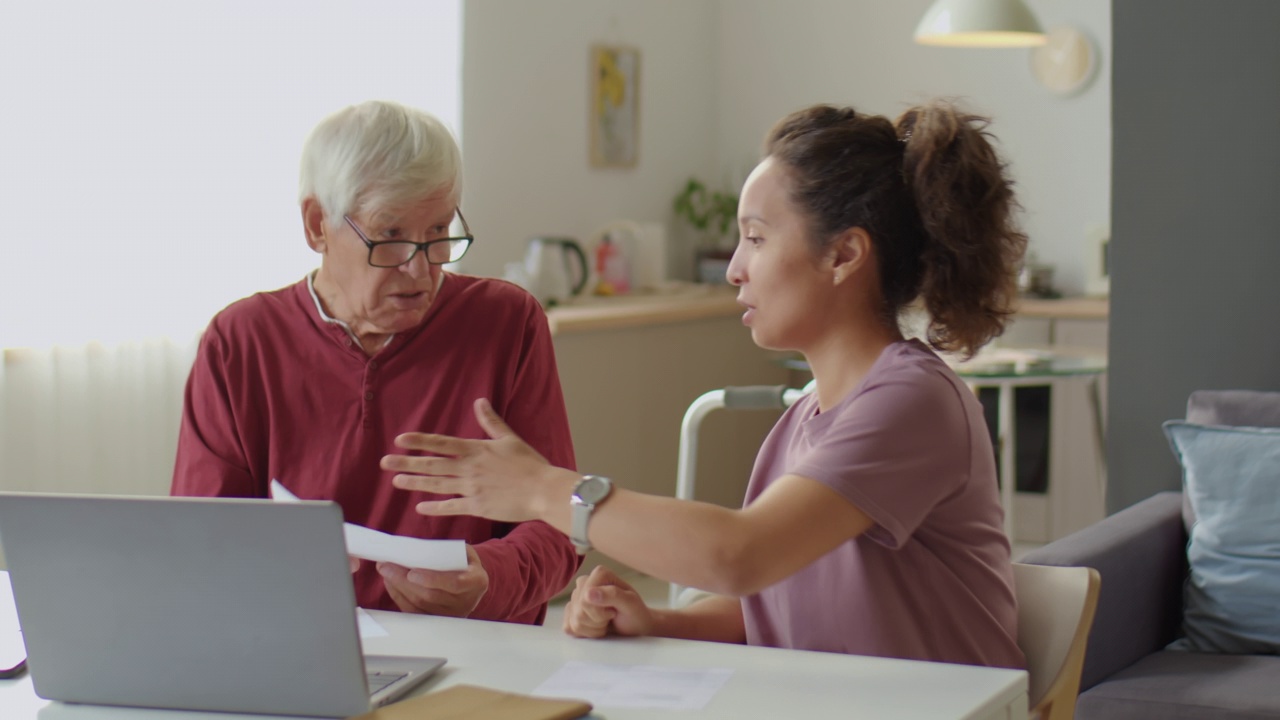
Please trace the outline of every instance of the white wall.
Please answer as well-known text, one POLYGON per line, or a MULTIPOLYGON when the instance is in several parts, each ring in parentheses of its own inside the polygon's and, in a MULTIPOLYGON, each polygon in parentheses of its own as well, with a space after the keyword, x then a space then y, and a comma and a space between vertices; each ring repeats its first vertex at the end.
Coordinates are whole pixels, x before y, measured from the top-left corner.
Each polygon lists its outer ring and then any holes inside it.
POLYGON ((39 2, 5 2, 0 13, 0 86, 4 93, 0 127, 0 203, 4 240, 0 248, 0 347, 123 341, 146 337, 189 337, 204 327, 214 312, 244 295, 293 283, 320 262, 304 243, 297 200, 299 156, 305 136, 322 117, 346 105, 368 99, 392 99, 429 110, 457 125, 460 0, 220 0, 206 4, 161 0, 43 0, 39 2))
POLYGON ((991 115, 1018 184, 1033 252, 1056 267, 1056 283, 1070 295, 1084 291, 1088 229, 1109 224, 1111 0, 1027 0, 1045 26, 1068 23, 1082 27, 1098 46, 1102 64, 1094 82, 1076 97, 1058 98, 1036 84, 1030 73, 1029 51, 930 48, 914 45, 910 34, 931 0, 541 0, 529 3, 506 0, 467 0, 464 7, 463 114, 468 214, 480 238, 465 269, 484 274, 501 274, 503 262, 518 258, 526 237, 543 232, 585 237, 609 219, 670 220, 669 202, 690 173, 714 183, 740 181, 757 157, 764 132, 785 113, 815 102, 839 103, 894 117, 910 104, 937 95, 964 97, 975 110, 991 115), (592 170, 587 164, 588 47, 600 40, 633 44, 642 50, 640 163, 632 170, 592 170))
POLYGON ((1090 225, 1108 225, 1110 208, 1110 90, 1111 0, 1026 0, 1045 27, 1071 23, 1084 29, 1100 47, 1101 66, 1094 82, 1075 97, 1059 98, 1036 84, 1029 70, 1029 50, 932 48, 913 44, 912 31, 932 0, 861 0, 733 0, 719 3, 721 34, 718 63, 719 98, 716 141, 721 165, 737 167, 756 157, 765 131, 784 114, 817 101, 851 105, 857 109, 895 117, 910 105, 933 96, 962 96, 973 109, 990 116, 1016 180, 1032 248, 1040 260, 1056 265, 1055 280, 1070 295, 1084 291, 1085 237, 1090 225))
POLYGON ((610 220, 663 221, 669 219, 671 202, 690 174, 706 176, 715 168, 714 127, 717 87, 715 62, 719 31, 714 0, 465 0, 464 10, 462 134, 465 178, 464 207, 477 240, 462 266, 466 272, 501 276, 504 263, 521 258, 527 237, 542 234, 568 235, 584 240, 610 220), (588 163, 589 49, 595 43, 632 45, 641 52, 639 157, 636 167, 628 169, 592 169, 588 163))

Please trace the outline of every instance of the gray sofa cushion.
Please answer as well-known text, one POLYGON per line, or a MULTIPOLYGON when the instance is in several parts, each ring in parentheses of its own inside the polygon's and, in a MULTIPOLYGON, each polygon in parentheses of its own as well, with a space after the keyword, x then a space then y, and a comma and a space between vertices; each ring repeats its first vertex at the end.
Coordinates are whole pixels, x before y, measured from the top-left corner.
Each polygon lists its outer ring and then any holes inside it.
POLYGON ((1200 720, 1206 718, 1229 720, 1273 720, 1280 717, 1280 656, 1225 655, 1172 651, 1163 651, 1150 655, 1078 697, 1075 717, 1093 720, 1106 720, 1159 718, 1163 720, 1200 720))
POLYGON ((1237 390, 1221 390, 1217 391, 1200 390, 1191 393, 1187 404, 1186 422, 1204 425, 1219 425, 1241 427, 1280 427, 1280 392, 1237 390))

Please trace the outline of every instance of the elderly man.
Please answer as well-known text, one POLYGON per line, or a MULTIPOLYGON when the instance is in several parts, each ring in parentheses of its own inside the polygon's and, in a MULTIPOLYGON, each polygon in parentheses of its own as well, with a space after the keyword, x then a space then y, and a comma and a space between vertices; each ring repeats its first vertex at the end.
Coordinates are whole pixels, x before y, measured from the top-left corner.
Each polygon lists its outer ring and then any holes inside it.
POLYGON ((321 256, 320 268, 289 287, 244 298, 215 315, 204 335, 186 388, 172 494, 266 498, 273 477, 300 498, 335 500, 348 521, 402 536, 465 539, 469 564, 462 572, 439 572, 364 561, 355 571, 356 598, 362 607, 540 624, 549 598, 566 586, 581 562, 567 538, 542 522, 500 523, 474 517, 434 518, 415 513, 416 503, 434 496, 394 489, 378 461, 395 450, 395 436, 411 431, 485 438, 470 409, 474 398, 486 397, 545 458, 558 465, 573 465, 572 446, 546 318, 536 300, 513 284, 446 272, 442 265, 460 260, 474 240, 459 209, 461 157, 448 128, 427 113, 387 102, 369 102, 336 112, 316 126, 303 149, 300 189, 301 215, 308 245, 321 256))

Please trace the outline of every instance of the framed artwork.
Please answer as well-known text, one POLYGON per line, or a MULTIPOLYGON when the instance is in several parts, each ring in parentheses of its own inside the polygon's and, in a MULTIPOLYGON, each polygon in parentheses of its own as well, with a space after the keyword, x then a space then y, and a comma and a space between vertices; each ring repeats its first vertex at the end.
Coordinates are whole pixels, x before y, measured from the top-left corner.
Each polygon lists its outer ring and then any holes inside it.
POLYGON ((590 163, 596 167, 634 167, 638 158, 639 84, 639 50, 633 47, 596 45, 591 48, 591 74, 590 163))

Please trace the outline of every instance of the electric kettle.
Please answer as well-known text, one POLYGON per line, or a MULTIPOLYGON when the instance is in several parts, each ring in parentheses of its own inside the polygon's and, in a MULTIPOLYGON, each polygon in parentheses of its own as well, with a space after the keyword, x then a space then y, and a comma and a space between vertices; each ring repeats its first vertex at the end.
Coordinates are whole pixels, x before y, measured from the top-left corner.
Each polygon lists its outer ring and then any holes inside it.
POLYGON ((526 287, 545 307, 565 301, 581 292, 586 287, 589 277, 589 269, 583 249, 575 239, 563 237, 536 237, 529 240, 525 259, 524 276, 527 283, 526 287))

